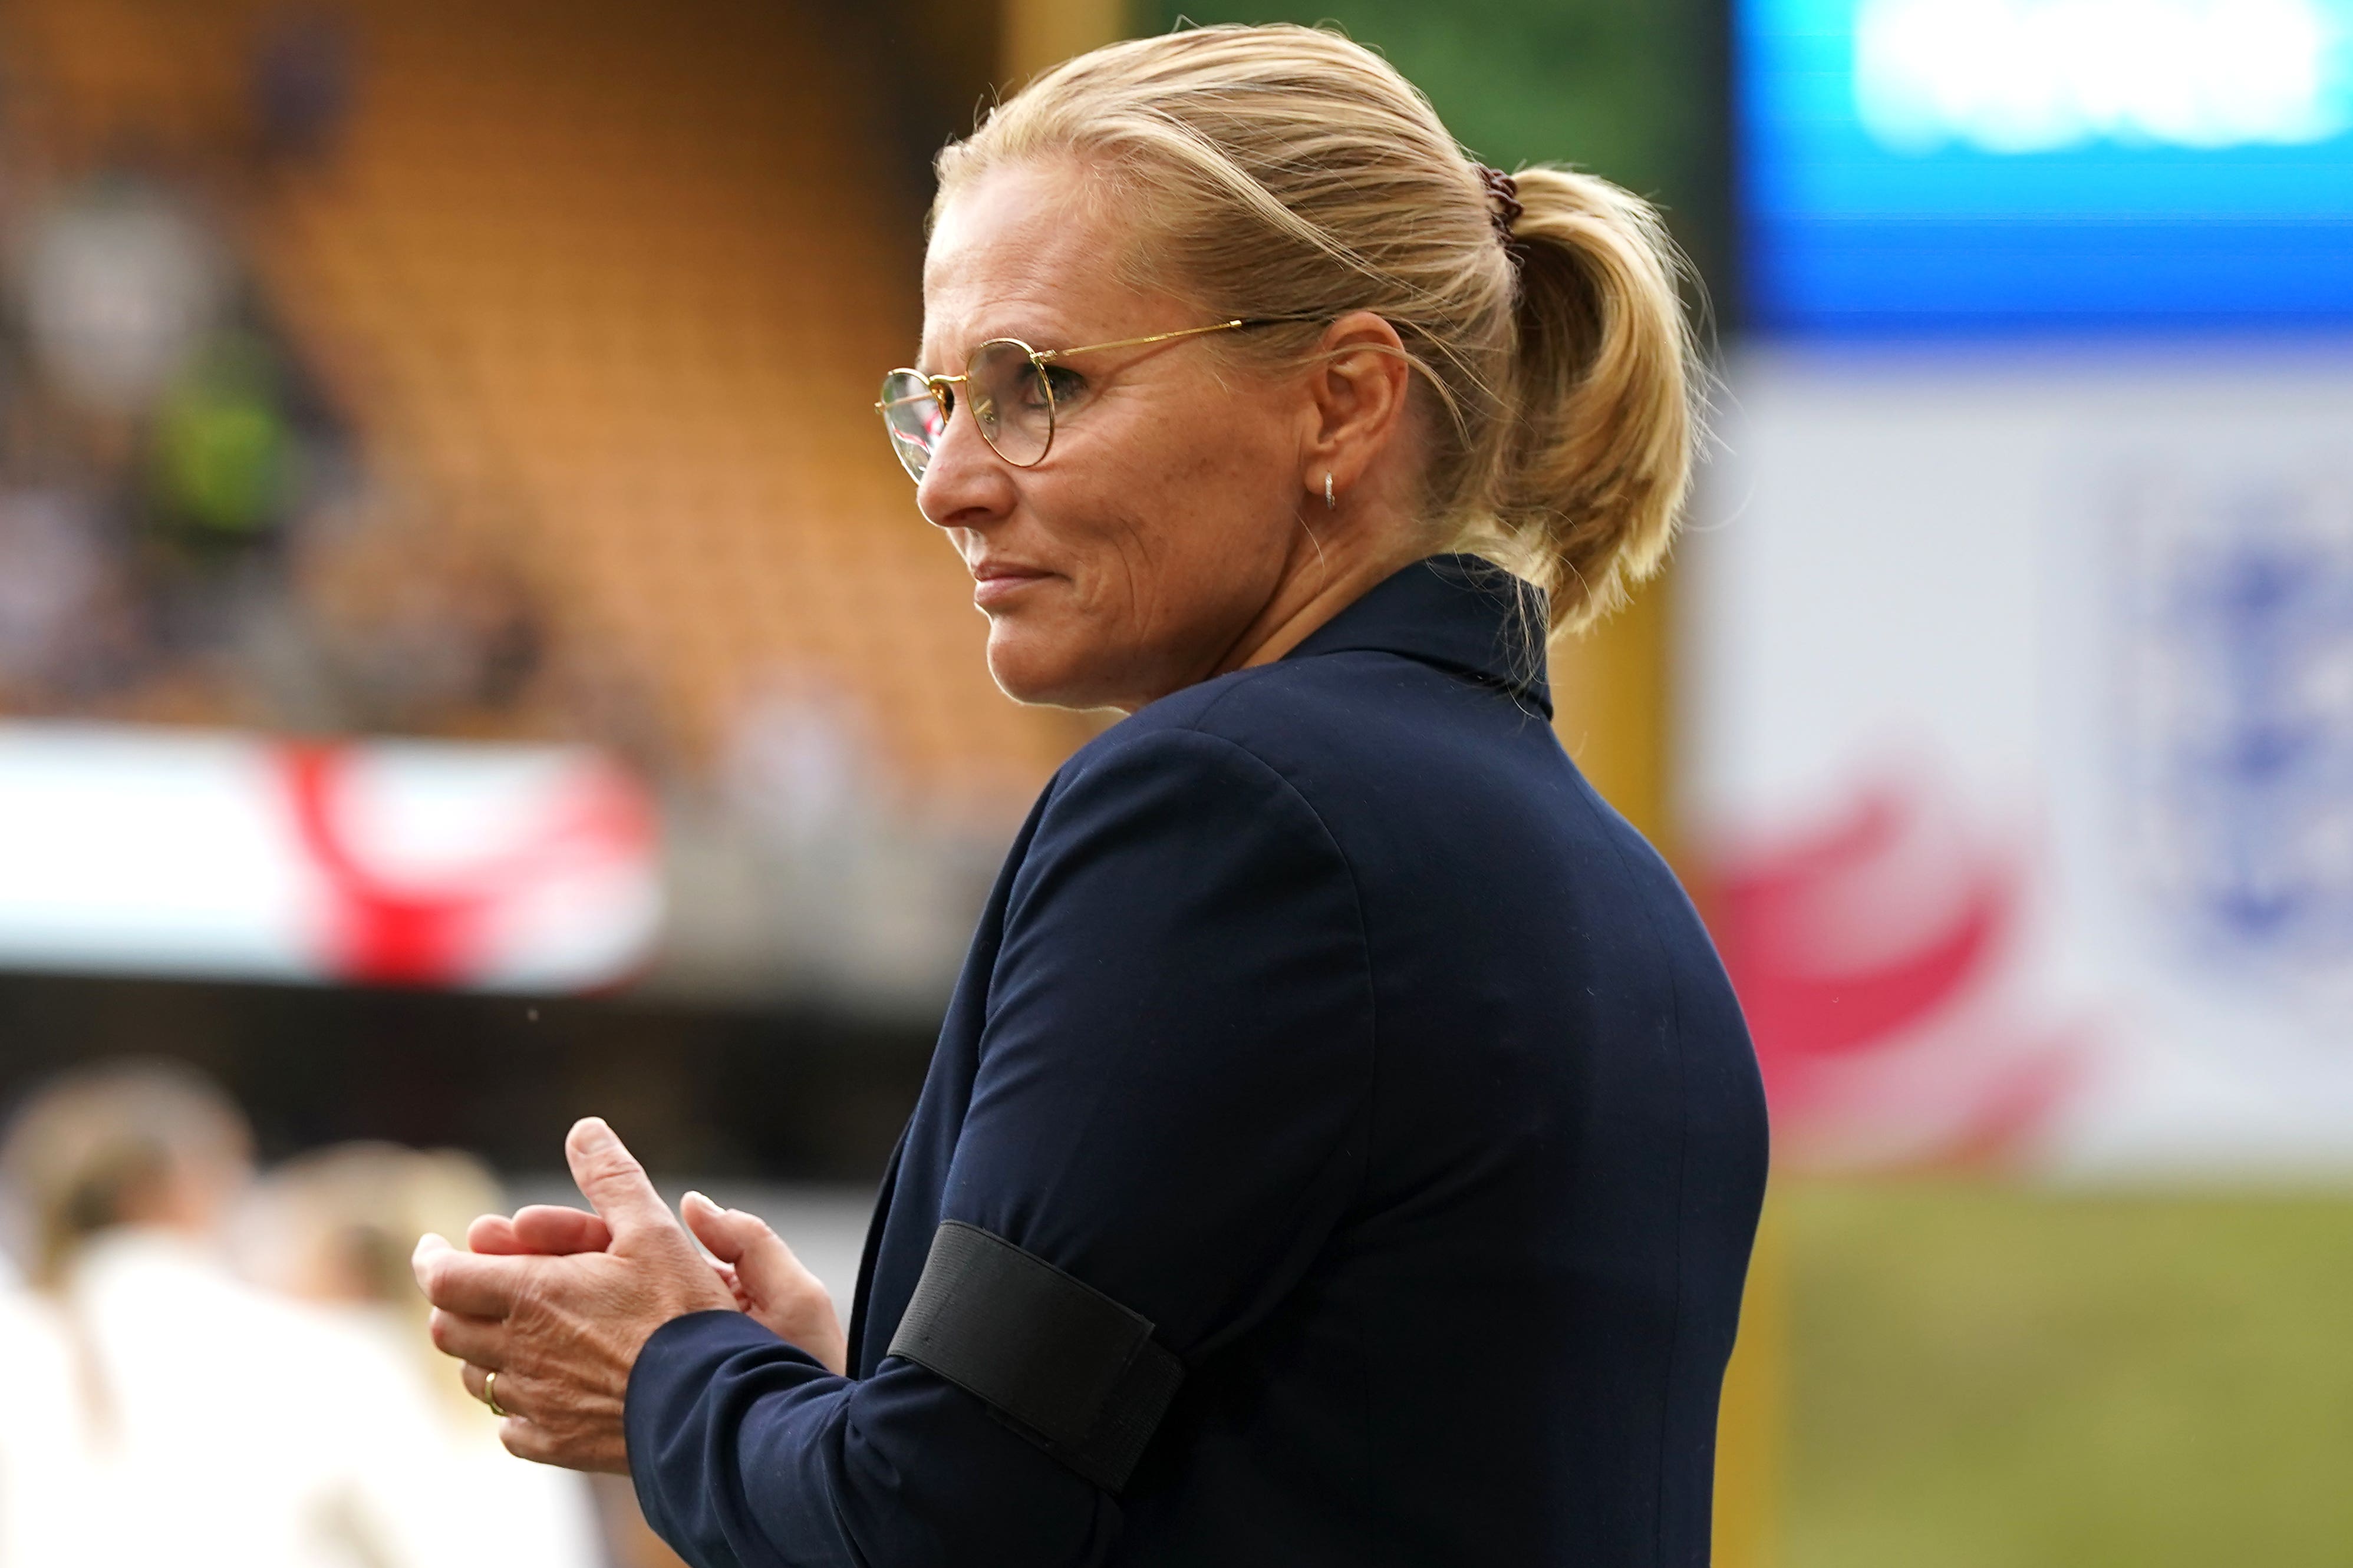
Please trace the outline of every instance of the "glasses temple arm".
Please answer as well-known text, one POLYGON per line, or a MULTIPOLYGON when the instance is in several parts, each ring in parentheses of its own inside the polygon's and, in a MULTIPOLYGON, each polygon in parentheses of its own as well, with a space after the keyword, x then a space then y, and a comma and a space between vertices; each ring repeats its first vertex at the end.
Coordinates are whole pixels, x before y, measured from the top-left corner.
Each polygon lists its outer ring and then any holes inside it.
POLYGON ((1033 351, 1031 356, 1034 362, 1042 363, 1066 356, 1126 347, 1144 346, 1210 332, 1237 329, 1252 323, 1243 319, 1233 319, 1203 326, 1078 347, 1044 351, 1033 351))

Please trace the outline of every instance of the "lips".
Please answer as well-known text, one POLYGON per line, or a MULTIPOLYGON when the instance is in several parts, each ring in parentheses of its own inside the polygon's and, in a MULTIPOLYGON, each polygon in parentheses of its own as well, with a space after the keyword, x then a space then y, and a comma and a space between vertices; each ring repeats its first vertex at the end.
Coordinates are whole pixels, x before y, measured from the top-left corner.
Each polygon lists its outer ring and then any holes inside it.
POLYGON ((983 562, 970 567, 976 582, 974 596, 975 604, 985 610, 1011 600, 1031 584, 1046 580, 1053 574, 1036 568, 1006 562, 983 562))

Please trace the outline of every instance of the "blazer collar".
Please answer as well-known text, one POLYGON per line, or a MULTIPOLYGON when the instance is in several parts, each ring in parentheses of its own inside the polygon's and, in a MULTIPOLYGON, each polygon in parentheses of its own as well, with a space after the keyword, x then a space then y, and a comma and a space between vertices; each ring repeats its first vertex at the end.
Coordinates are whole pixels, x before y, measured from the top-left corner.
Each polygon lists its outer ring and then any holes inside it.
POLYGON ((1382 651, 1409 657, 1502 689, 1552 718, 1546 659, 1546 604, 1543 592, 1478 555, 1448 553, 1416 562, 1385 579, 1302 641, 1284 658, 1296 658, 1349 651, 1382 651))

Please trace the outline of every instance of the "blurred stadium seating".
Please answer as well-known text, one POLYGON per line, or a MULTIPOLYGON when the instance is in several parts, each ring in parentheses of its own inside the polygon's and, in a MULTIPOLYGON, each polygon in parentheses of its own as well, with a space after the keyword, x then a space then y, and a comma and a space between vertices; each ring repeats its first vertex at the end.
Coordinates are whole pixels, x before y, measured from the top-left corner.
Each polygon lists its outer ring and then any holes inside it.
MULTIPOLYGON (((164 6, 130 0, 26 0, 7 11, 8 148, 18 195, 128 167, 184 191, 219 220, 270 319, 351 423, 367 482, 361 534, 303 563, 289 591, 330 598, 343 623, 389 613, 411 575, 449 561, 491 563, 522 586, 548 646, 543 672, 505 713, 466 729, 568 732, 628 744, 665 771, 707 771, 764 676, 812 671, 870 714, 877 747, 909 790, 997 810, 1035 785, 1075 733, 1066 720, 1008 706, 988 687, 960 567, 914 514, 901 475, 873 460, 870 384, 913 344, 915 206, 886 150, 859 134, 882 110, 815 21, 787 6, 367 3, 311 16, 248 0, 164 6), (280 73, 309 68, 333 122, 294 132, 268 122, 272 58, 280 73)), ((252 712, 249 694, 216 690, 167 703, 150 689, 121 709, 233 721, 252 712)))
POLYGON ((920 1009, 940 993, 1001 837, 1088 721, 1006 703, 987 680, 962 567, 921 520, 871 426, 872 384, 913 350, 922 189, 907 155, 941 121, 925 49, 884 46, 812 9, 705 0, 687 5, 362 3, 304 10, 256 1, 26 0, 0 14, 9 84, 0 148, 13 178, 5 223, 21 236, 92 210, 155 209, 226 278, 145 405, 93 412, 68 395, 38 341, 21 346, 16 424, 41 413, 88 454, 69 480, 119 556, 84 572, 121 601, 111 661, 60 655, 0 689, 13 711, 292 731, 588 741, 630 759, 663 796, 676 912, 653 981, 697 994, 827 994, 920 1009), (269 504, 191 551, 156 496, 171 470, 155 409, 229 333, 257 342, 272 373, 247 416, 277 423, 278 464, 195 448, 269 504))

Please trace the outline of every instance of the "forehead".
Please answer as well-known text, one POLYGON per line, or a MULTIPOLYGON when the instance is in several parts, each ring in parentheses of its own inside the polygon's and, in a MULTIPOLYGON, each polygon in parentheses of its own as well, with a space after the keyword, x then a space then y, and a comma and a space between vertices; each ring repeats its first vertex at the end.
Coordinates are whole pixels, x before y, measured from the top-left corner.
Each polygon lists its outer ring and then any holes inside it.
POLYGON ((1078 165, 1056 163, 1010 165, 989 171, 960 188, 938 213, 923 265, 924 345, 927 353, 949 353, 993 336, 1127 327, 1150 303, 1120 279, 1117 260, 1135 239, 1131 226, 1118 219, 1114 203, 1098 199, 1078 165))

